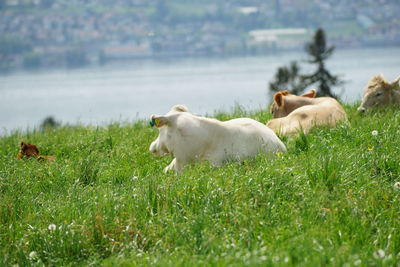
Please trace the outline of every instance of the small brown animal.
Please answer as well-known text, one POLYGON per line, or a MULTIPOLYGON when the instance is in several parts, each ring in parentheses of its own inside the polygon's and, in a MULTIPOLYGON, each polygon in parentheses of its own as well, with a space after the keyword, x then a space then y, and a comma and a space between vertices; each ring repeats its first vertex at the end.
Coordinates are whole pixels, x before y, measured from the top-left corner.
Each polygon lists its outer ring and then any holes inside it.
POLYGON ((55 160, 55 157, 53 156, 49 156, 41 155, 39 154, 39 150, 36 145, 32 144, 24 143, 26 142, 21 142, 20 145, 20 150, 18 154, 17 155, 17 159, 19 160, 25 157, 27 158, 34 157, 38 159, 36 160, 47 160, 51 161, 55 160))
POLYGON ((334 98, 328 97, 316 97, 316 91, 312 90, 300 96, 294 95, 285 90, 278 92, 274 95, 274 101, 271 107, 271 111, 274 118, 267 123, 267 126, 271 128, 275 133, 285 135, 297 134, 301 129, 304 133, 308 133, 311 128, 318 125, 324 125, 335 126, 338 121, 342 120, 347 122, 347 117, 346 113, 340 104, 334 98))
POLYGON ((361 104, 357 111, 363 112, 370 108, 377 106, 383 106, 393 104, 400 104, 400 76, 391 83, 386 81, 382 75, 376 75, 369 81, 364 94, 361 104))

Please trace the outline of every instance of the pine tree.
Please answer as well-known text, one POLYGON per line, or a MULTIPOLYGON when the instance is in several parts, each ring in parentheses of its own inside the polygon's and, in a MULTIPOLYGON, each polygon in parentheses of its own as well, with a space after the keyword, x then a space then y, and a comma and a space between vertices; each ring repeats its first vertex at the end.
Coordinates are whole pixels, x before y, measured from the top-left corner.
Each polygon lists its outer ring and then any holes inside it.
POLYGON ((303 81, 302 77, 300 74, 300 68, 296 61, 292 61, 288 67, 287 66, 279 67, 277 73, 276 73, 273 81, 269 85, 269 90, 275 92, 283 90, 287 90, 294 94, 299 94, 304 90, 306 86, 303 81))
POLYGON ((314 84, 317 84, 318 92, 318 96, 323 96, 338 97, 331 92, 331 87, 342 85, 344 82, 340 80, 338 76, 332 75, 325 67, 325 62, 332 54, 334 50, 334 46, 328 47, 326 43, 325 33, 323 29, 318 29, 315 34, 312 41, 306 45, 306 51, 311 58, 308 62, 317 65, 317 70, 313 73, 309 75, 303 75, 302 78, 306 85, 307 86, 314 84))

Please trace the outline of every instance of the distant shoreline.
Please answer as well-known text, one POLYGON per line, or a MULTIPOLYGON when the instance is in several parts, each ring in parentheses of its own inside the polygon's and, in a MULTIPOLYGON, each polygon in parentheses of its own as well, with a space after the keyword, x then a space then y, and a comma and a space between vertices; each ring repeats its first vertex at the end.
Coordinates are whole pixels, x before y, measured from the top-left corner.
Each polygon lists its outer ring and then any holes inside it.
MULTIPOLYGON (((12 67, 8 67, 0 66, 0 75, 6 75, 21 71, 34 72, 39 70, 42 71, 58 69, 61 70, 77 69, 96 66, 101 66, 121 62, 137 62, 143 60, 161 61, 166 60, 181 59, 188 58, 186 59, 205 58, 232 58, 243 57, 262 56, 275 55, 288 52, 304 52, 304 48, 300 47, 287 49, 276 49, 266 50, 262 52, 252 52, 246 51, 234 53, 207 53, 175 52, 155 53, 133 54, 123 54, 116 56, 111 55, 109 56, 95 57, 87 55, 85 56, 85 60, 83 60, 78 64, 69 65, 65 63, 32 67, 26 67, 16 64, 12 67)), ((357 44, 349 45, 343 45, 333 44, 336 49, 344 50, 361 49, 395 48, 400 47, 400 40, 394 41, 381 41, 369 42, 368 45, 357 44)))

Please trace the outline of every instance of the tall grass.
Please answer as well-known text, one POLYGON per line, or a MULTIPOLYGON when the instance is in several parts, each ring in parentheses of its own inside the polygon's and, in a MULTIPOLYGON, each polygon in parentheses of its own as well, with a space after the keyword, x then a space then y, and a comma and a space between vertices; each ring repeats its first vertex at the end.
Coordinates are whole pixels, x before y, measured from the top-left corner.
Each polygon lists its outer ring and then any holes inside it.
MULTIPOLYGON (((316 128, 310 134, 291 139, 284 138, 289 153, 272 158, 262 156, 240 163, 231 163, 215 169, 205 162, 189 167, 180 175, 161 172, 172 158, 155 158, 147 151, 151 142, 159 132, 141 121, 132 125, 111 124, 105 127, 64 127, 22 134, 17 132, 0 139, 0 265, 98 265, 212 266, 235 265, 277 266, 282 265, 381 266, 396 266, 400 261, 400 190, 393 185, 400 180, 400 112, 394 109, 382 110, 362 116, 357 114, 354 106, 346 106, 352 126, 341 125, 334 129, 323 127, 316 128), (55 163, 39 162, 33 159, 17 161, 18 144, 21 140, 36 144, 43 154, 57 156, 55 163), (377 135, 370 134, 374 130, 378 131, 377 135)), ((266 111, 250 112, 237 108, 230 114, 217 113, 216 118, 224 120, 240 116, 248 116, 264 122, 271 117, 266 111)))

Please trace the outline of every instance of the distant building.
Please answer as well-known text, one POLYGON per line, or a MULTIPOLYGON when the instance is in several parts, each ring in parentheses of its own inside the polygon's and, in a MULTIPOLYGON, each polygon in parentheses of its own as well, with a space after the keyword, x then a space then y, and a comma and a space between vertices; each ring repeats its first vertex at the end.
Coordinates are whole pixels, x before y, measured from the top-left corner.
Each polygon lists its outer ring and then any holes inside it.
POLYGON ((114 59, 135 58, 149 57, 153 54, 152 53, 150 46, 148 43, 144 43, 146 44, 136 45, 132 44, 122 45, 108 45, 104 47, 103 52, 103 56, 107 59, 114 59))
POLYGON ((274 49, 281 49, 285 50, 288 49, 292 49, 303 48, 304 44, 309 38, 309 32, 304 28, 286 28, 282 29, 267 29, 253 30, 249 32, 249 37, 248 46, 253 48, 257 50, 274 49))
POLYGON ((259 12, 259 8, 254 6, 247 6, 245 7, 240 7, 237 9, 239 13, 246 15, 248 15, 252 14, 257 13, 259 12))
POLYGON ((20 1, 18 0, 7 0, 5 1, 6 5, 11 6, 16 6, 20 4, 20 1))
POLYGON ((374 26, 375 23, 374 23, 372 19, 365 15, 359 14, 361 15, 357 15, 357 19, 356 17, 358 23, 365 29, 369 29, 370 27, 374 26))

